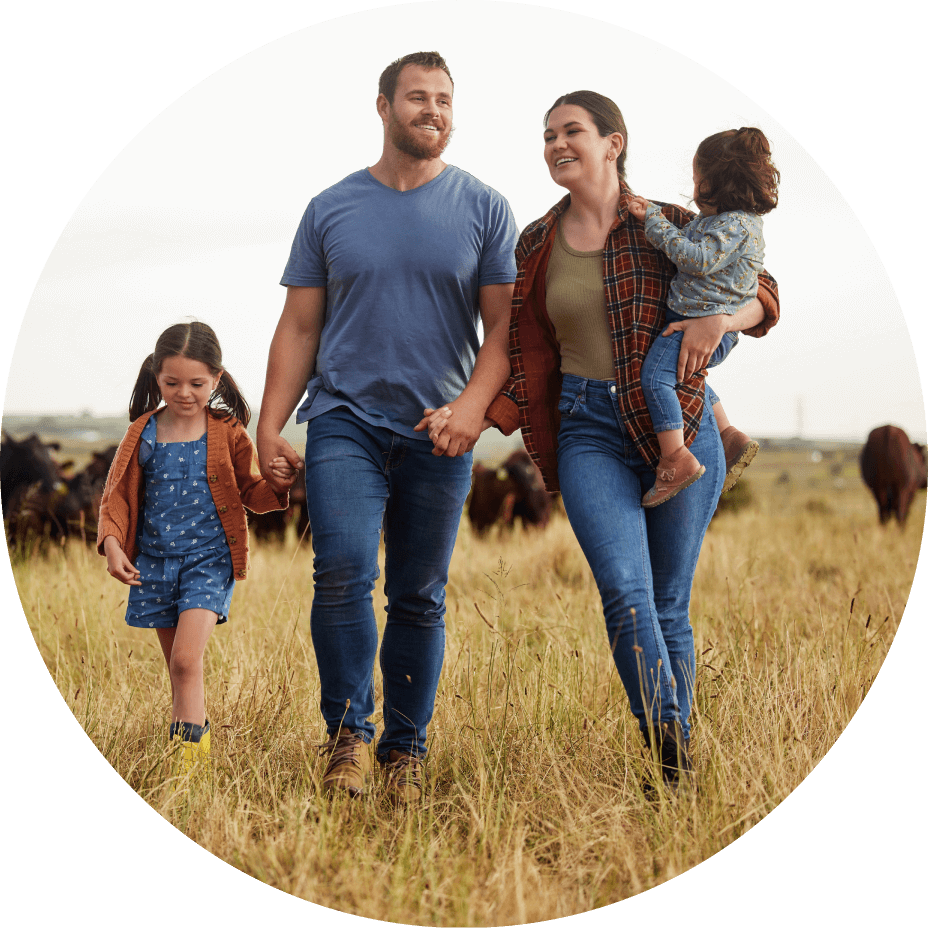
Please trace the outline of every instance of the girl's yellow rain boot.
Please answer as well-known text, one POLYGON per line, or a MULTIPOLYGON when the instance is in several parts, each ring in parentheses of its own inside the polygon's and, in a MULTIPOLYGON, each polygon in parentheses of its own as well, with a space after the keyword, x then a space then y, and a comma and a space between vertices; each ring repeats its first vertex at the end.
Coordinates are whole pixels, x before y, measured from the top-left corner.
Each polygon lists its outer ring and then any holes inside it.
POLYGON ((202 726, 186 722, 173 722, 170 727, 170 739, 175 746, 177 775, 184 776, 191 774, 195 777, 208 773, 210 768, 210 729, 209 720, 202 726))

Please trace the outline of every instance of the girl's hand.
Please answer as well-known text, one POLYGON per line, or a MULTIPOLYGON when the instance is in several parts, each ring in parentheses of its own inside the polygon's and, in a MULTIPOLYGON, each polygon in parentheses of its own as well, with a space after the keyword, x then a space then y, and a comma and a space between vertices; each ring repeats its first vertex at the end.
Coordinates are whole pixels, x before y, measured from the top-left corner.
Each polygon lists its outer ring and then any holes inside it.
POLYGON ((304 466, 304 462, 287 441, 280 435, 265 436, 259 429, 257 440, 257 450, 261 473, 273 490, 279 493, 288 489, 294 481, 295 477, 280 478, 270 467, 271 462, 282 457, 286 460, 291 467, 298 471, 304 466))
POLYGON ((125 554, 114 536, 107 536, 104 541, 104 549, 107 560, 107 569, 111 576, 128 585, 141 586, 140 573, 125 554))
POLYGON ((647 210, 650 205, 648 200, 639 196, 631 196, 628 202, 628 209, 634 217, 640 220, 645 220, 647 210))
POLYGON ((274 457, 270 462, 269 467, 270 472, 283 484, 287 487, 291 486, 296 480, 298 472, 297 468, 293 467, 285 457, 274 457))
POLYGON ((297 473, 297 468, 291 465, 289 461, 284 456, 280 456, 272 459, 269 464, 269 469, 277 476, 283 479, 293 476, 297 473))

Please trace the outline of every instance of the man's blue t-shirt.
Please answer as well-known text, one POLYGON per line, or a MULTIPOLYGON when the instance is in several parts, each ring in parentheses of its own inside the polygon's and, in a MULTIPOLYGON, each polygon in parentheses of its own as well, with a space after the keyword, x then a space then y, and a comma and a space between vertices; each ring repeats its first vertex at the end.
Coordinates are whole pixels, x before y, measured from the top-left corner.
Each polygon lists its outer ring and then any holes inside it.
POLYGON ((313 198, 303 215, 281 285, 327 288, 326 312, 315 369, 296 419, 300 423, 342 405, 370 424, 386 427, 407 437, 428 440, 428 434, 413 432, 425 409, 457 398, 471 375, 478 349, 479 287, 516 280, 514 252, 518 231, 508 203, 500 194, 455 166, 447 166, 434 180, 403 193, 379 183, 366 168, 352 174, 313 198))

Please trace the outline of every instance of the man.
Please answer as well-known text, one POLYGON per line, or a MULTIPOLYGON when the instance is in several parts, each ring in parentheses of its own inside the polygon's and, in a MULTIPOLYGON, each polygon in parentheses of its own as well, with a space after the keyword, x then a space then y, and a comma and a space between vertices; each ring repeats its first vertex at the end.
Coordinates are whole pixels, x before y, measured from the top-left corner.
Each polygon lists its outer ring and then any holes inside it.
POLYGON ((376 106, 384 127, 383 152, 375 166, 354 173, 312 199, 299 227, 282 281, 289 289, 272 343, 257 435, 261 470, 273 486, 282 486, 270 463, 278 456, 299 467, 301 459, 279 433, 306 390, 296 421, 307 422, 306 470, 307 500, 315 558, 311 633, 320 673, 322 713, 329 733, 323 788, 360 796, 370 769, 369 745, 374 739, 372 674, 378 639, 371 593, 378 574, 377 557, 381 525, 385 534, 387 621, 379 656, 384 685, 384 730, 375 749, 389 798, 405 803, 421 796, 421 764, 444 654, 444 592, 450 558, 470 480, 471 451, 483 427, 485 411, 509 375, 508 331, 517 231, 508 203, 495 191, 440 158, 452 133, 453 80, 441 55, 430 51, 400 57, 381 74, 376 106), (423 410, 443 404, 453 412, 433 447, 424 428, 423 410), (483 345, 478 340, 478 315, 484 329, 483 345))

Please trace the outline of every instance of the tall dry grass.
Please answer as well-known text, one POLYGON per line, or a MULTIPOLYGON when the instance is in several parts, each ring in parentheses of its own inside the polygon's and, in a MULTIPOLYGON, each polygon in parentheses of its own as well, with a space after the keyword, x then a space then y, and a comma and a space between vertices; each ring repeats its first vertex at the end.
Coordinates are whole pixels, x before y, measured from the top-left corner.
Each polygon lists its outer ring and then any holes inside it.
MULTIPOLYGON (((914 575, 926 505, 922 495, 906 530, 878 527, 873 503, 849 466, 848 479, 791 465, 792 480, 778 485, 779 461, 751 469, 752 504, 713 520, 697 573, 692 612, 698 654, 693 740, 699 794, 648 801, 639 786, 645 769, 638 733, 610 658, 594 581, 563 516, 545 531, 475 538, 462 524, 448 586, 447 653, 430 734, 427 801, 419 813, 398 812, 381 803, 377 791, 357 804, 320 796, 318 684, 309 632, 311 557, 294 544, 255 551, 253 575, 236 589, 231 621, 212 635, 206 662, 208 709, 213 728, 214 775, 208 783, 173 789, 165 743, 170 700, 169 683, 155 636, 123 624, 126 590, 106 575, 102 559, 77 545, 13 564, 16 581, 35 640, 62 695, 98 749, 143 798, 190 838, 237 868, 286 892, 350 913, 411 924, 492 925, 532 922, 590 910, 648 889, 699 863, 744 834, 795 788, 833 744, 866 695, 893 639, 914 575)), ((377 585, 375 607, 382 617, 383 586, 377 585)))

